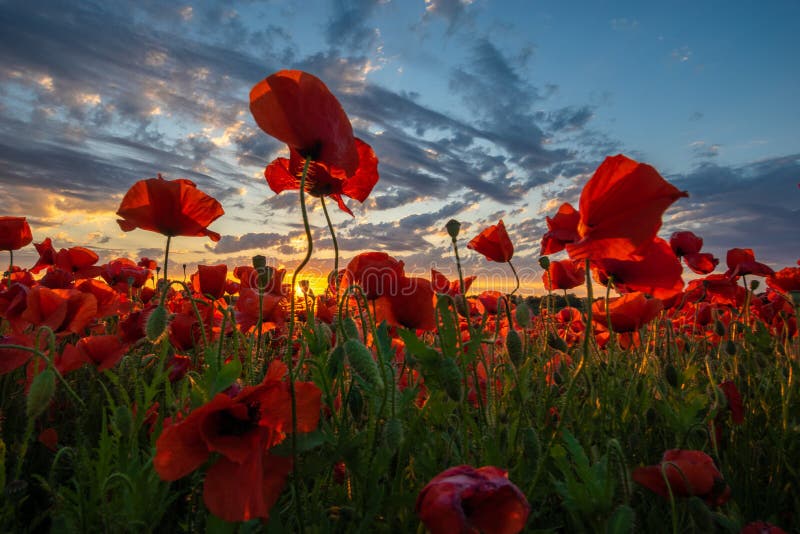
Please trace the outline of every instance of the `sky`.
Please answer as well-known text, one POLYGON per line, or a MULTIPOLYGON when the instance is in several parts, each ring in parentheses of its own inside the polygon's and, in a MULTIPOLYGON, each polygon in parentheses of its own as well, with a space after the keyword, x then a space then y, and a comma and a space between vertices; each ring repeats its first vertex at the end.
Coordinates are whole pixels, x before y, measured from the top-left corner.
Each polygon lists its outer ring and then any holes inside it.
MULTIPOLYGON (((0 0, 0 215, 27 216, 37 243, 50 236, 57 248, 80 245, 96 250, 103 262, 118 257, 163 259, 164 237, 145 231, 121 232, 114 215, 124 194, 135 181, 149 177, 188 178, 221 202, 227 214, 210 225, 223 239, 173 238, 169 264, 250 264, 252 255, 264 254, 272 266, 292 268, 306 251, 297 191, 274 195, 263 178, 264 165, 288 151, 256 126, 247 106, 251 87, 280 69, 303 69, 321 78, 341 102, 359 136, 376 150, 381 180, 365 203, 347 200, 356 217, 332 209, 343 264, 362 250, 381 250, 405 261, 407 273, 428 277, 431 267, 455 277, 455 266, 444 224, 452 217, 462 222, 461 253, 467 274, 479 274, 476 288, 509 289, 510 271, 465 248, 467 241, 502 217, 515 246, 514 262, 526 293, 540 293, 539 245, 546 223, 563 201, 577 203, 581 188, 605 157, 620 153, 655 166, 664 177, 690 194, 667 210, 660 236, 690 229, 705 239, 704 249, 720 258, 722 272, 729 247, 753 248, 757 259, 777 269, 794 264, 800 255, 800 70, 798 66, 800 3, 793 0, 762 2, 659 2, 495 0, 344 0, 193 2, 138 1, 66 2, 0 0)), ((318 200, 308 199, 315 255, 305 275, 313 280, 333 268, 333 248, 318 200)), ((15 263, 30 266, 37 256, 32 245, 15 254, 15 263)))

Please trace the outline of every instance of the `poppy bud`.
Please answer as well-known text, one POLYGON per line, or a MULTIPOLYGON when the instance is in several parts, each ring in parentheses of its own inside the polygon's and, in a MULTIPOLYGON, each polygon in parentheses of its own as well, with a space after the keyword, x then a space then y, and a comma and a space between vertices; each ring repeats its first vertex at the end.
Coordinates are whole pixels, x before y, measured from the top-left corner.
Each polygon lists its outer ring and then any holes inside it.
POLYGON ((382 390, 384 386, 378 366, 369 349, 356 339, 348 339, 343 346, 348 362, 355 372, 368 384, 378 390, 382 390))
POLYGON ((560 337, 554 333, 550 332, 552 333, 548 333, 547 340, 548 345, 552 348, 565 353, 568 349, 566 342, 560 337))
POLYGON ((469 308, 465 296, 461 294, 457 294, 454 298, 456 310, 461 317, 468 318, 469 316, 469 308))
POLYGON ((526 328, 530 326, 531 316, 531 311, 529 306, 524 302, 520 302, 517 306, 515 310, 515 315, 517 322, 522 328, 526 328))
POLYGON ((166 331, 168 319, 168 314, 166 308, 160 304, 149 315, 146 323, 145 332, 147 339, 152 342, 156 342, 164 333, 166 331))
POLYGON ((352 415, 355 420, 359 420, 363 414, 364 402, 359 388, 353 386, 350 390, 348 401, 348 405, 350 409, 352 415))
POLYGON ((328 359, 327 368, 328 376, 333 379, 338 375, 342 367, 345 355, 344 349, 342 345, 337 345, 330 354, 328 359))
POLYGON ((347 339, 352 339, 356 340, 360 337, 357 326, 355 322, 351 317, 347 316, 342 320, 342 325, 345 335, 347 339))
POLYGON ((257 270, 264 269, 266 266, 266 257, 262 255, 257 255, 252 257, 252 266, 257 270))
POLYGON ((26 401, 26 408, 27 414, 30 419, 36 419, 48 407, 55 392, 55 374, 53 370, 48 368, 37 375, 33 380, 26 401))
POLYGON ((677 371, 674 365, 673 366, 671 363, 666 365, 665 372, 665 377, 667 381, 670 386, 677 389, 679 386, 679 379, 677 371))
POLYGON ((459 234, 461 223, 453 218, 446 223, 446 228, 447 232, 451 238, 451 239, 455 240, 459 234))
POLYGON ((506 346, 510 359, 515 366, 519 366, 524 354, 523 353, 523 345, 522 340, 519 334, 516 330, 513 329, 508 332, 506 339, 506 346))
POLYGON ((715 334, 721 337, 725 335, 726 333, 726 328, 724 324, 718 319, 716 319, 714 324, 714 328, 715 334))
POLYGON ((750 288, 753 292, 757 290, 760 285, 760 281, 756 279, 752 279, 750 283, 750 288))
POLYGON ((439 372, 439 377, 446 392, 449 397, 456 402, 460 402, 462 397, 462 378, 460 369, 453 358, 446 357, 441 360, 439 372))
POLYGON ((544 271, 548 270, 550 266, 550 262, 549 257, 545 256, 541 256, 538 261, 540 266, 544 271))
POLYGON ((389 419, 383 429, 383 439, 387 447, 391 451, 397 451, 403 440, 404 434, 402 423, 399 419, 392 417, 394 418, 389 419))
POLYGON ((736 344, 731 340, 726 340, 725 344, 724 345, 724 350, 726 354, 730 356, 734 356, 736 354, 737 350, 736 344))

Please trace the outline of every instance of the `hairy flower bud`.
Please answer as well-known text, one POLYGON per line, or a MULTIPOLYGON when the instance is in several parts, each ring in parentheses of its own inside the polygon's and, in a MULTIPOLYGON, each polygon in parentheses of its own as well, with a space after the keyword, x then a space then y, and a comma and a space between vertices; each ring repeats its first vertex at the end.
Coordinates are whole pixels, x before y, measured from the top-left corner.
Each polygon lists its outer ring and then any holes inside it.
POLYGON ((368 384, 378 390, 382 390, 384 386, 378 365, 369 349, 356 339, 348 339, 343 345, 347 358, 348 362, 353 370, 368 384))
POLYGON ((55 392, 55 374, 53 370, 48 368, 37 375, 33 380, 26 401, 26 408, 27 414, 30 419, 36 419, 49 405, 55 392))
POLYGON ((548 270, 550 266, 550 261, 549 257, 545 256, 541 256, 538 261, 540 266, 543 270, 548 270))
POLYGON ((522 340, 517 330, 512 329, 508 333, 506 339, 506 346, 510 359, 514 365, 518 367, 523 359, 524 353, 522 340))
POLYGON ((166 308, 161 304, 154 308, 148 317, 145 328, 145 333, 148 340, 155 343, 164 333, 166 331, 168 320, 168 314, 166 308))

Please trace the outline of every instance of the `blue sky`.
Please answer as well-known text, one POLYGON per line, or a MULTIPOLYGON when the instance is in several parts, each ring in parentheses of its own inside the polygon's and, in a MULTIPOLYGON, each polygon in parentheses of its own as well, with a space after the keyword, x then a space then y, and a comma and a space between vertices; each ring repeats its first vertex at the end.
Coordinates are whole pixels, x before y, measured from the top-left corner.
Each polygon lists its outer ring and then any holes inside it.
MULTIPOLYGON (((304 2, 91 2, 69 3, 0 1, 0 196, 6 199, 3 215, 28 215, 37 242, 52 236, 57 247, 78 244, 95 248, 102 256, 161 257, 162 239, 146 232, 121 233, 113 217, 123 194, 136 180, 162 174, 168 178, 187 177, 221 200, 227 214, 211 227, 225 236, 217 245, 194 237, 174 240, 176 262, 244 264, 253 254, 264 253, 276 264, 291 267, 304 249, 295 193, 272 194, 263 180, 263 166, 286 149, 256 128, 246 104, 250 87, 279 68, 305 69, 324 80, 341 101, 359 135, 373 146, 380 161, 381 182, 364 205, 351 201, 356 218, 335 214, 344 261, 363 250, 382 249, 404 259, 410 271, 423 275, 432 267, 454 274, 443 224, 450 218, 462 220, 465 240, 502 216, 516 246, 515 263, 532 291, 539 276, 536 260, 546 218, 563 201, 576 201, 583 184, 605 156, 621 152, 652 165, 690 195, 668 210, 661 235, 688 228, 705 238, 705 248, 723 260, 728 247, 754 248, 757 258, 777 268, 794 263, 800 253, 800 105, 799 33, 800 5, 796 2, 562 2, 467 0, 319 0, 304 2)), ((317 252, 312 267, 321 274, 331 267, 332 252, 319 205, 311 213, 317 252)), ((470 269, 482 271, 485 284, 506 275, 469 251, 465 258, 470 269)), ((35 259, 32 247, 18 255, 22 263, 35 259)))

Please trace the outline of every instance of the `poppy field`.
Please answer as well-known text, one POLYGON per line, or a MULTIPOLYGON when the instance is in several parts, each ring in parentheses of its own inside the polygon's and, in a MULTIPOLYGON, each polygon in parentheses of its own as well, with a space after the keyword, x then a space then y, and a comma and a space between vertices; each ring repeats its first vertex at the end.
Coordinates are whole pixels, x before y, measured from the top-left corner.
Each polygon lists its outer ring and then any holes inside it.
POLYGON ((665 211, 689 195, 664 179, 654 167, 620 155, 606 157, 583 186, 577 208, 565 202, 546 221, 539 260, 545 294, 520 295, 513 245, 503 221, 467 236, 457 220, 440 221, 452 241, 452 278, 433 269, 425 278, 407 275, 402 260, 382 251, 341 258, 326 200, 353 216, 347 202, 365 202, 379 180, 380 155, 356 136, 344 108, 321 80, 303 71, 284 70, 257 83, 249 94, 252 117, 263 132, 286 144, 290 155, 266 165, 264 194, 296 195, 306 235, 307 255, 291 272, 271 267, 269 259, 256 254, 249 265, 200 265, 185 277, 168 261, 172 236, 219 240, 212 223, 224 215, 223 205, 187 179, 146 178, 133 184, 115 211, 122 231, 150 232, 155 246, 164 246, 163 260, 117 258, 100 265, 97 253, 85 247, 60 248, 20 216, 0 216, 0 261, 9 260, 0 284, 0 530, 6 532, 404 532, 512 534, 518 532, 678 532, 763 533, 800 532, 800 339, 796 325, 800 302, 800 263, 776 270, 758 260, 750 247, 727 250, 722 263, 693 230, 659 236, 665 211), (302 272, 315 252, 306 207, 321 202, 337 256, 323 293, 315 295, 302 272), (505 267, 517 283, 511 292, 470 292, 480 273, 465 272, 461 260, 468 253, 505 267), (39 254, 35 265, 16 265, 13 253, 31 245, 39 254))

